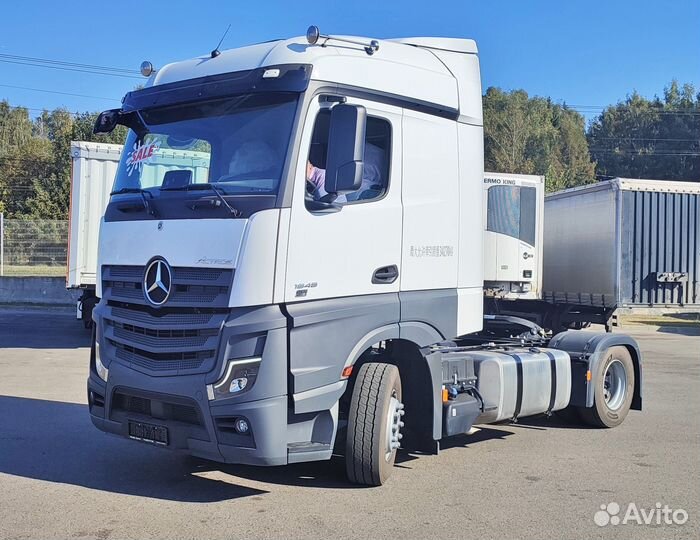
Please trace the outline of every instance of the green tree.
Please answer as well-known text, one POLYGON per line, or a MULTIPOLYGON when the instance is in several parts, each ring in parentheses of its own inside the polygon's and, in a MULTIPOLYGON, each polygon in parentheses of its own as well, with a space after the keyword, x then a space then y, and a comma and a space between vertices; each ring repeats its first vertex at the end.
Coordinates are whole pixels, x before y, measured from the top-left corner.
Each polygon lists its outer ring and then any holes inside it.
POLYGON ((523 90, 508 92, 492 87, 487 90, 483 98, 485 153, 485 169, 497 172, 546 175, 546 187, 550 191, 592 182, 595 180, 594 165, 590 159, 585 133, 584 118, 578 113, 564 106, 555 104, 549 99, 536 97, 532 98, 523 90))
POLYGON ((126 136, 126 128, 120 125, 112 133, 103 135, 93 135, 92 130, 98 113, 84 113, 72 114, 64 109, 57 109, 51 112, 44 111, 36 121, 35 131, 43 134, 51 144, 51 159, 43 173, 35 178, 33 195, 28 202, 28 213, 34 216, 50 219, 66 219, 69 209, 71 164, 70 147, 71 141, 95 141, 122 144, 126 136))
POLYGON ((664 89, 664 99, 657 97, 650 100, 634 92, 624 100, 608 107, 590 124, 588 131, 588 138, 591 154, 597 163, 597 172, 602 175, 627 177, 678 180, 700 180, 700 95, 691 84, 679 86, 676 80, 664 89))
POLYGON ((33 193, 34 177, 45 169, 49 160, 50 148, 40 140, 33 138, 33 132, 32 123, 27 109, 10 107, 7 101, 1 101, 0 106, 0 211, 12 216, 24 214, 28 211, 28 199, 33 193))
POLYGON ((32 137, 32 124, 27 109, 19 107, 11 107, 7 101, 0 101, 0 157, 8 150, 23 144, 32 137))

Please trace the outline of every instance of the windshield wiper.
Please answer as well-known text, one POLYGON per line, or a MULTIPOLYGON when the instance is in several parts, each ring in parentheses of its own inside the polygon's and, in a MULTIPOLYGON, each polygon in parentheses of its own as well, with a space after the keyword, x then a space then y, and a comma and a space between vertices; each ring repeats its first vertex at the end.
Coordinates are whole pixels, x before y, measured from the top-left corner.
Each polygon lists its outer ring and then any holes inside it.
MULTIPOLYGON (((241 215, 240 211, 232 207, 224 197, 225 192, 221 188, 210 183, 204 183, 200 184, 190 184, 177 187, 161 188, 161 191, 184 191, 207 190, 212 190, 223 204, 234 217, 238 217, 241 215)), ((191 208, 196 210, 196 205, 191 208)))
POLYGON ((144 208, 150 216, 156 217, 157 213, 154 206, 153 207, 147 198, 146 199, 146 194, 148 194, 152 200, 155 196, 149 191, 142 188, 126 187, 114 191, 110 193, 110 196, 114 195, 132 193, 139 193, 141 197, 143 204, 144 208))

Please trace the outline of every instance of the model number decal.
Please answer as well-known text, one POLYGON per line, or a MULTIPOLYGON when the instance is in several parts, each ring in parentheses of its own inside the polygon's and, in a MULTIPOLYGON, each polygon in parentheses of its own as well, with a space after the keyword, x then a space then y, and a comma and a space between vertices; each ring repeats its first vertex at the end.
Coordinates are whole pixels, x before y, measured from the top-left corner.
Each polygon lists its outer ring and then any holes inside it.
POLYGON ((450 245, 437 245, 415 246, 411 245, 409 255, 412 257, 452 257, 454 254, 454 247, 450 245))
POLYGON ((195 264, 215 265, 213 264, 220 265, 229 265, 233 263, 233 259, 223 259, 203 257, 197 260, 195 264))
POLYGON ((303 297, 307 296, 308 291, 310 288, 314 288, 318 286, 318 282, 309 282, 307 283, 298 283, 294 285, 295 291, 296 289, 295 297, 303 297))

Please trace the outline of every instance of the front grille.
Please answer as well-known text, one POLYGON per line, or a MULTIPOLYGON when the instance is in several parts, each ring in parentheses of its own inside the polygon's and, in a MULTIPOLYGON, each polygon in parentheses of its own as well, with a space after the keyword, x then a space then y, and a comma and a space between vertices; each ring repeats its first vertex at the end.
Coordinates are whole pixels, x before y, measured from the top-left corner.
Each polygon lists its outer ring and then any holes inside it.
POLYGON ((217 335, 217 329, 163 329, 165 330, 152 329, 111 321, 108 322, 114 327, 113 335, 115 339, 119 339, 122 343, 130 342, 155 348, 167 346, 169 348, 199 348, 206 344, 208 337, 217 335))
MULTIPOLYGON (((234 270, 226 269, 194 268, 173 267, 172 272, 171 292, 166 305, 173 307, 191 307, 196 305, 210 307, 227 307, 231 283, 234 270)), ((108 265, 103 267, 102 274, 103 296, 115 301, 133 302, 144 305, 150 305, 144 296, 143 285, 145 266, 108 265)))
POLYGON ((114 393, 112 403, 112 414, 121 412, 134 414, 149 417, 155 420, 170 420, 195 425, 202 425, 197 409, 196 405, 184 403, 175 403, 164 400, 134 395, 119 391, 114 393))
POLYGON ((158 308, 151 306, 146 300, 143 293, 144 266, 102 266, 103 299, 107 304, 104 317, 104 336, 118 361, 135 369, 157 375, 187 374, 206 372, 214 368, 220 332, 228 311, 227 307, 234 270, 205 268, 172 268, 172 279, 170 296, 163 306, 158 308))
POLYGON ((210 313, 178 312, 164 312, 162 309, 157 312, 141 311, 131 308, 117 307, 115 306, 111 308, 111 313, 114 318, 119 318, 137 323, 146 323, 153 327, 192 326, 197 326, 208 325, 211 321, 214 314, 210 313))
POLYGON ((110 344, 116 347, 116 358, 122 360, 127 363, 153 371, 171 371, 196 370, 200 368, 206 360, 213 358, 215 351, 188 352, 172 353, 153 353, 149 351, 145 351, 131 346, 122 344, 112 340, 108 340, 110 344))

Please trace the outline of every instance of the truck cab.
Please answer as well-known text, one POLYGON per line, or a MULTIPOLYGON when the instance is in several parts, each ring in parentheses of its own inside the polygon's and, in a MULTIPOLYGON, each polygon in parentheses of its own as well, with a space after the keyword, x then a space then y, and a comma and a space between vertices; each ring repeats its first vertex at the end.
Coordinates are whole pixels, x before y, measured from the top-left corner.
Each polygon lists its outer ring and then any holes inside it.
MULTIPOLYGON (((222 462, 267 465, 329 459, 336 445, 345 445, 348 477, 357 483, 380 484, 387 478, 400 444, 436 450, 441 437, 468 429, 475 417, 503 418, 471 393, 475 358, 458 360, 459 370, 446 375, 441 356, 429 348, 482 328, 484 266, 482 220, 483 137, 479 62, 475 42, 466 39, 412 38, 379 41, 345 36, 322 36, 312 27, 306 37, 267 42, 163 66, 151 75, 145 88, 126 94, 121 108, 100 114, 96 133, 124 124, 129 132, 100 230, 97 295, 101 299, 93 312, 95 335, 87 392, 93 424, 105 431, 222 462), (444 409, 445 377, 469 394, 444 409), (444 415, 466 419, 448 425, 444 415)), ((548 407, 564 408, 569 402, 570 374, 566 355, 557 396, 548 407)))

